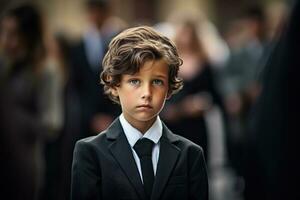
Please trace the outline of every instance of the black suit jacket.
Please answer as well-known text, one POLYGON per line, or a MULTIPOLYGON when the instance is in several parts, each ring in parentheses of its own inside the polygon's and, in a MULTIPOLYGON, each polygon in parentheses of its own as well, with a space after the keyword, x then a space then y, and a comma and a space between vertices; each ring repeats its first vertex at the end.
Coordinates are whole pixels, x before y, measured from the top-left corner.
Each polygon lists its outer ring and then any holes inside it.
MULTIPOLYGON (((73 160, 72 173, 71 196, 71 200, 84 200, 91 199, 95 200, 134 199, 146 200, 142 182, 129 144, 118 119, 117 118, 107 130, 96 136, 88 137, 77 142, 75 147, 73 160)), ((164 199, 167 200, 182 200, 189 199, 208 200, 208 181, 205 162, 202 148, 188 140, 180 136, 173 134, 163 123, 163 133, 160 142, 160 152, 155 181, 153 187, 152 200, 164 199)))

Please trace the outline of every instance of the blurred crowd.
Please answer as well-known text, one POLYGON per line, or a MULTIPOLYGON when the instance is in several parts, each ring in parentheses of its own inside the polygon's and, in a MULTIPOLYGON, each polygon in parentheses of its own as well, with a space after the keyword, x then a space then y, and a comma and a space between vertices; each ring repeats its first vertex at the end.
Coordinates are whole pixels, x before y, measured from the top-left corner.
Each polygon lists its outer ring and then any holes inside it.
MULTIPOLYGON (((109 1, 99 0, 87 0, 84 4, 89 26, 78 40, 73 40, 63 32, 49 32, 46 26, 47 19, 35 4, 26 3, 9 5, 1 14, 0 23, 0 157, 1 162, 0 171, 1 192, 12 199, 27 199, 52 200, 69 199, 72 156, 75 142, 84 137, 98 134, 108 126, 120 113, 120 108, 105 96, 99 79, 102 61, 110 41, 115 35, 124 29, 139 24, 127 22, 111 13, 109 1)), ((171 38, 175 43, 183 62, 179 73, 184 81, 184 89, 167 101, 161 117, 170 129, 202 146, 204 150, 208 167, 211 200, 247 200, 268 199, 268 188, 262 177, 266 166, 258 166, 257 155, 253 153, 259 139, 259 128, 257 119, 264 115, 257 105, 257 99, 264 94, 266 72, 272 71, 269 63, 283 32, 289 21, 289 12, 293 4, 280 4, 282 9, 274 14, 271 6, 252 5, 247 7, 221 31, 206 17, 196 17, 189 15, 171 16, 168 20, 147 24, 171 38)))

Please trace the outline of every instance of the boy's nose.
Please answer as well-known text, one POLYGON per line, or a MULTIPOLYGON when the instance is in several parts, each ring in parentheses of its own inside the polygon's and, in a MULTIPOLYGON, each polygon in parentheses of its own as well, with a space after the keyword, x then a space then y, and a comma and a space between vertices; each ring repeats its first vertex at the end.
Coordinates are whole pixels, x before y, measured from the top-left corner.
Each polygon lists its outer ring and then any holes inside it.
POLYGON ((151 89, 152 88, 148 85, 144 85, 143 89, 142 90, 142 99, 147 99, 151 98, 152 95, 150 94, 152 94, 151 89))

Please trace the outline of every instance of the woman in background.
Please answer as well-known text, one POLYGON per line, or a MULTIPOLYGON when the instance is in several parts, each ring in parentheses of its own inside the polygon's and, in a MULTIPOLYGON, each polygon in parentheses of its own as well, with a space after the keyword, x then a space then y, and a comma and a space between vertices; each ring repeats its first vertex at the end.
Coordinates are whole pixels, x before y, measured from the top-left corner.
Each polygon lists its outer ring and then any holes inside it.
POLYGON ((179 74, 184 80, 184 86, 182 90, 170 100, 166 104, 166 106, 162 113, 162 118, 164 118, 166 122, 173 130, 177 130, 179 134, 181 133, 187 138, 199 145, 203 147, 207 159, 208 143, 207 128, 204 117, 205 112, 211 108, 213 104, 222 104, 215 88, 213 75, 210 63, 204 49, 198 36, 197 27, 193 21, 186 21, 180 25, 176 32, 174 39, 178 49, 180 57, 183 59, 183 64, 180 69, 179 74))

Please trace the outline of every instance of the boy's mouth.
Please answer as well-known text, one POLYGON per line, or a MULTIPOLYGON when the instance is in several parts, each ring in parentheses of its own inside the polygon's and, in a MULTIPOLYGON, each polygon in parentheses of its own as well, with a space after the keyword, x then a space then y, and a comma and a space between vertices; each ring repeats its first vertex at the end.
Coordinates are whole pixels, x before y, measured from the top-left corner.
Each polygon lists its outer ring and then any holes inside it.
POLYGON ((152 106, 148 104, 143 104, 136 107, 138 108, 151 109, 152 109, 152 106))

